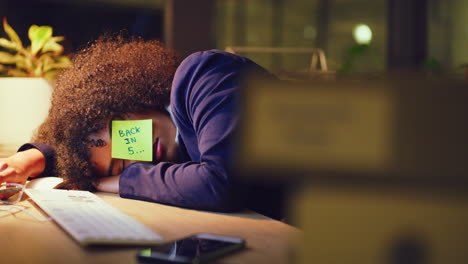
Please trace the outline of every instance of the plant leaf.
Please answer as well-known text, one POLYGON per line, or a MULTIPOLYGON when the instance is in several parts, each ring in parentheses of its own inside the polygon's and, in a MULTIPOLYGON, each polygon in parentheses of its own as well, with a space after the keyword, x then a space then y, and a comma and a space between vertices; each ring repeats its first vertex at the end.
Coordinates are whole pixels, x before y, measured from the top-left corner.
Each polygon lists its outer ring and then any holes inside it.
POLYGON ((43 47, 48 40, 48 39, 52 37, 52 33, 53 33, 52 27, 48 26, 42 26, 32 25, 29 29, 28 34, 29 38, 31 41, 31 51, 32 55, 36 55, 43 47))
POLYGON ((22 43, 21 40, 15 31, 8 23, 6 17, 3 18, 3 23, 4 29, 7 34, 11 40, 13 42, 17 44, 19 46, 17 47, 22 47, 22 43))
POLYGON ((24 70, 26 69, 26 64, 25 66, 24 60, 17 60, 16 63, 16 68, 18 68, 24 70))
POLYGON ((45 72, 53 70, 57 70, 66 68, 70 66, 70 61, 68 57, 64 56, 52 56, 48 54, 44 54, 46 55, 41 56, 41 62, 42 60, 44 64, 43 71, 45 72))
POLYGON ((16 60, 16 64, 18 68, 21 68, 27 70, 25 71, 31 70, 33 66, 32 63, 32 62, 28 56, 29 55, 18 54, 15 56, 16 60))
POLYGON ((10 69, 7 73, 7 75, 15 77, 28 77, 28 74, 24 71, 17 69, 10 69))
POLYGON ((54 61, 50 54, 50 53, 42 55, 39 59, 43 62, 43 71, 45 72, 49 71, 54 63, 54 61))
POLYGON ((56 79, 57 75, 61 72, 60 71, 54 70, 50 70, 48 71, 44 74, 44 78, 50 80, 56 79))
POLYGON ((0 38, 0 47, 6 48, 8 49, 17 51, 19 47, 18 48, 18 44, 15 43, 4 38, 0 38))
POLYGON ((59 62, 57 63, 50 64, 50 69, 63 69, 68 67, 69 65, 70 64, 66 63, 59 62))
POLYGON ((48 52, 53 52, 57 54, 58 54, 62 53, 64 49, 62 45, 57 43, 56 38, 57 37, 52 37, 54 38, 51 38, 45 43, 43 48, 42 51, 43 53, 48 52))
POLYGON ((55 36, 51 38, 56 42, 60 42, 66 39, 64 38, 66 37, 60 36, 55 36))
POLYGON ((17 61, 16 60, 15 56, 11 54, 6 52, 1 52, 0 50, 0 63, 5 64, 13 64, 17 61))
POLYGON ((67 56, 55 56, 54 58, 56 62, 64 63, 68 65, 66 66, 70 66, 71 65, 71 61, 69 57, 67 56))
POLYGON ((34 69, 32 73, 34 77, 40 77, 42 76, 43 68, 43 61, 39 61, 34 69))

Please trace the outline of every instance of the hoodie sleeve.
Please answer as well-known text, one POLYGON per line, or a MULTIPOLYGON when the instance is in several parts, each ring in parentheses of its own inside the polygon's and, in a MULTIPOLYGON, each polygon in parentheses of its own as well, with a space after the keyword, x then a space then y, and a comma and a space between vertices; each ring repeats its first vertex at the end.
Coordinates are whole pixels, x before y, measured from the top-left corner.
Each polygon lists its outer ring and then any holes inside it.
POLYGON ((46 161, 45 171, 36 177, 53 176, 54 176, 55 166, 54 168, 55 151, 53 147, 47 144, 41 143, 29 143, 22 145, 18 150, 18 152, 24 151, 30 149, 34 148, 38 149, 44 156, 46 161))
POLYGON ((173 118, 179 133, 179 146, 188 158, 182 163, 161 162, 156 165, 140 163, 133 164, 124 170, 120 179, 120 195, 124 197, 158 202, 177 206, 203 210, 226 211, 236 210, 243 206, 242 201, 242 190, 235 185, 229 172, 232 161, 232 150, 233 138, 238 122, 238 93, 242 76, 248 72, 257 72, 264 75, 270 75, 264 69, 246 58, 221 51, 212 50, 193 54, 185 59, 176 71, 171 92, 171 109, 173 118))

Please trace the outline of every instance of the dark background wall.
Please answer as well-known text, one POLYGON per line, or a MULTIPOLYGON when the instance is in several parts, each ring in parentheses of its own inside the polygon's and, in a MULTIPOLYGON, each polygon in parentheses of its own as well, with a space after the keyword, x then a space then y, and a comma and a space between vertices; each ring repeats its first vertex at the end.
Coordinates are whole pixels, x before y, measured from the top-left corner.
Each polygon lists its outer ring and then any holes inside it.
MULTIPOLYGON (((89 41, 94 39, 103 34, 119 32, 125 30, 130 36, 140 36, 146 39, 163 39, 163 9, 156 7, 152 8, 137 6, 133 6, 114 4, 107 4, 99 1, 92 3, 85 1, 75 1, 13 0, 1 0, 0 9, 0 17, 7 17, 9 23, 18 33, 22 39, 26 40, 27 36, 27 30, 32 24, 53 26, 54 31, 54 35, 66 36, 65 47, 71 52, 81 48, 89 41)), ((5 36, 2 28, 0 35, 5 36)))
MULTIPOLYGON (((231 45, 287 47, 314 47, 323 48, 327 53, 329 69, 337 70, 345 63, 350 49, 355 45, 352 35, 352 28, 359 23, 366 23, 373 31, 373 39, 368 52, 356 59, 353 70, 357 72, 383 72, 400 67, 423 68, 428 61, 438 63, 443 70, 461 72, 460 65, 468 63, 468 34, 466 30, 468 6, 468 1, 464 0, 199 0, 195 1, 187 0, 0 0, 0 17, 6 17, 24 40, 27 36, 27 28, 32 24, 53 26, 55 35, 62 35, 66 37, 65 47, 71 53, 104 33, 126 30, 129 35, 140 36, 146 39, 159 39, 165 42, 167 46, 178 50, 183 56, 198 50, 215 48, 222 49, 231 45)), ((270 54, 244 54, 267 68, 280 64, 290 69, 307 67, 310 58, 301 54, 297 56, 274 56, 270 54)), ((4 36, 3 30, 0 30, 0 36, 4 36)))

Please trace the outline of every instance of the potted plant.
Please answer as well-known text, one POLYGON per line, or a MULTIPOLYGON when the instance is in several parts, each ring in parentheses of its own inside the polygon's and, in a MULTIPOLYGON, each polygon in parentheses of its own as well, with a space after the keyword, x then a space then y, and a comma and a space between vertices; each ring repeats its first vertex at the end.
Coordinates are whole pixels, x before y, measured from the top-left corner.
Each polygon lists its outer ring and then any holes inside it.
POLYGON ((50 98, 52 90, 52 82, 59 72, 70 64, 69 58, 62 55, 64 48, 58 42, 63 41, 65 37, 53 36, 53 27, 32 25, 28 31, 30 46, 25 46, 15 31, 4 17, 3 27, 8 38, 0 38, 0 122, 1 126, 0 133, 0 152, 11 152, 24 143, 29 141, 34 131, 43 121, 47 115, 50 104, 50 98))

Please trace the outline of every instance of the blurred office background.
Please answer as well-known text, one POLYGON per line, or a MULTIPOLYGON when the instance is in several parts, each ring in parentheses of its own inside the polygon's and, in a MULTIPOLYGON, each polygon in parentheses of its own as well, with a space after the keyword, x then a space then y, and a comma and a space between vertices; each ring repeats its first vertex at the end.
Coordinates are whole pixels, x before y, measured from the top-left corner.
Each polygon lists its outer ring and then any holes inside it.
MULTIPOLYGON (((197 50, 214 48, 223 49, 227 46, 281 47, 307 47, 322 48, 326 53, 330 70, 339 70, 349 61, 351 49, 356 46, 352 30, 359 24, 367 25, 373 35, 367 50, 354 58, 351 72, 383 72, 397 68, 405 68, 462 74, 461 65, 468 63, 468 36, 467 23, 468 1, 462 0, 289 0, 202 0, 195 1, 165 0, 0 0, 0 17, 7 17, 11 25, 24 37, 30 24, 52 25, 56 34, 67 37, 66 48, 71 52, 81 48, 84 44, 105 32, 117 32, 124 29, 131 35, 137 35, 149 39, 161 39, 169 46, 177 49, 184 55, 197 50)), ((295 69, 308 67, 310 58, 301 54, 291 55, 254 53, 244 54, 269 69, 295 69)))

